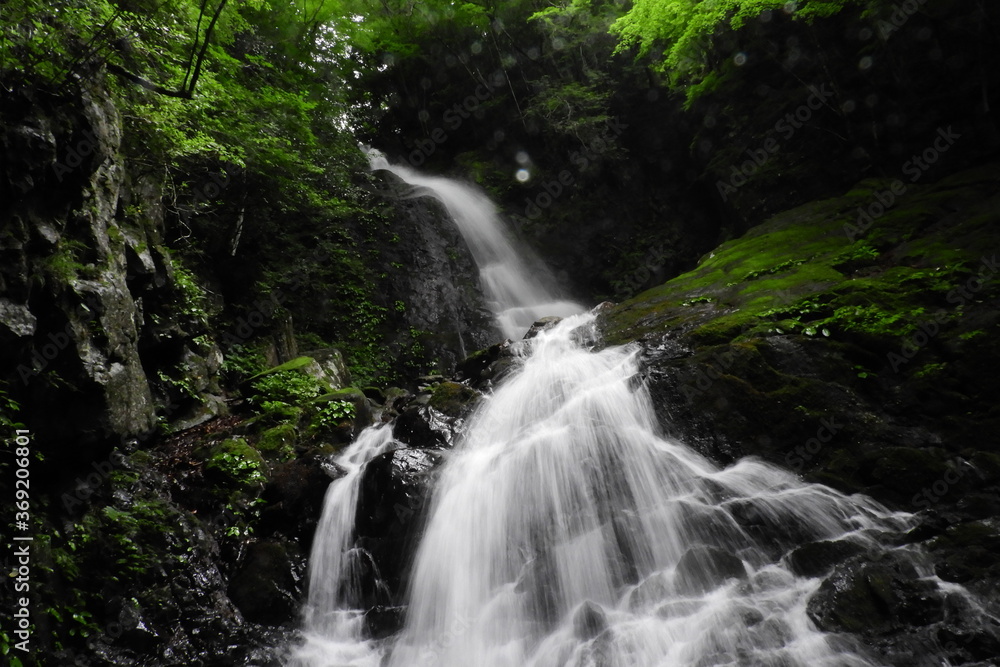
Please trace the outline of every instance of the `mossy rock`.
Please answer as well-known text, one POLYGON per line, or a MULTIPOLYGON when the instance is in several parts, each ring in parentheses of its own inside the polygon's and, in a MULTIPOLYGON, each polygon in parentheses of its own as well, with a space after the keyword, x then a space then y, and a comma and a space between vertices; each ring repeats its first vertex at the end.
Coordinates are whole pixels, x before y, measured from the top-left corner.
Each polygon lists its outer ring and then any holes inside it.
POLYGON ((346 443, 372 422, 372 414, 369 400, 362 390, 354 387, 349 387, 325 394, 313 400, 309 410, 311 415, 308 428, 313 435, 326 435, 334 438, 337 442, 346 443))
POLYGON ((262 432, 256 445, 258 450, 265 458, 280 461, 285 461, 295 457, 294 447, 298 440, 298 433, 296 427, 292 424, 282 424, 262 432))
POLYGON ((231 488, 246 490, 261 486, 266 482, 264 461, 260 453, 241 438, 232 438, 224 441, 212 447, 204 464, 206 477, 218 484, 231 488))
POLYGON ((306 370, 316 363, 314 358, 307 356, 301 356, 287 362, 263 371, 251 377, 250 381, 279 372, 292 370, 306 372, 306 370))
POLYGON ((466 413, 481 395, 478 391, 459 383, 447 381, 440 383, 433 388, 428 405, 433 408, 451 417, 459 417, 466 413))

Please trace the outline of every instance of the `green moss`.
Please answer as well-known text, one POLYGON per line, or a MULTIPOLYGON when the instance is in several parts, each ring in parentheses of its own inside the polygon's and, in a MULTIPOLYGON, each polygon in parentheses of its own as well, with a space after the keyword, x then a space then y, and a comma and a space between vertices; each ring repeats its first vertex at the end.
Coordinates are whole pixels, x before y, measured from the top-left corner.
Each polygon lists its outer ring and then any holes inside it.
POLYGON ((301 357, 285 364, 268 370, 251 380, 252 393, 249 400, 259 413, 267 416, 276 422, 297 420, 308 406, 317 398, 329 391, 329 385, 301 371, 304 367, 316 363, 310 357, 301 357))
POLYGON ((287 371, 296 371, 301 370, 315 362, 314 358, 307 356, 301 356, 289 361, 261 372, 250 379, 253 380, 270 375, 287 371))
POLYGON ((210 451, 204 465, 206 476, 212 478, 218 483, 234 488, 247 490, 261 487, 266 480, 263 470, 264 462, 259 452, 241 438, 233 438, 222 442, 214 446, 210 451))
POLYGON ((256 446, 258 450, 265 458, 285 461, 295 457, 294 447, 298 438, 297 428, 292 424, 282 424, 265 431, 261 434, 256 446))
POLYGON ((996 201, 983 202, 982 188, 996 180, 998 167, 950 183, 963 183, 961 192, 946 183, 910 189, 888 213, 876 219, 869 229, 858 228, 858 209, 871 203, 873 194, 888 188, 890 181, 865 180, 843 197, 813 203, 779 214, 738 239, 725 243, 701 260, 696 268, 617 306, 601 318, 608 344, 621 344, 672 329, 688 330, 698 344, 719 344, 762 336, 790 334, 848 339, 861 337, 877 349, 895 349, 929 320, 948 325, 962 315, 948 295, 980 268, 981 247, 992 238, 1000 248, 996 201), (954 212, 963 198, 969 201, 964 219, 955 220, 954 212), (949 215, 953 225, 931 225, 949 215), (848 232, 861 234, 851 239, 848 232))
POLYGON ((478 398, 480 393, 465 385, 459 383, 446 381, 436 385, 432 391, 429 403, 431 407, 448 415, 459 416, 468 408, 470 404, 478 398))

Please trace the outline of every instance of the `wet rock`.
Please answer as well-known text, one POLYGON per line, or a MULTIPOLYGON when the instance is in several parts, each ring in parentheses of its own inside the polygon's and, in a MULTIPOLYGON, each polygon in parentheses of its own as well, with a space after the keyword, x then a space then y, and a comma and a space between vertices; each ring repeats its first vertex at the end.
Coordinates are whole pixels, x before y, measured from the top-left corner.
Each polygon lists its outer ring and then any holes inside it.
POLYGON ((411 405, 398 416, 392 429, 395 438, 411 447, 421 449, 443 449, 450 448, 453 443, 458 431, 456 420, 449 417, 426 405, 411 405))
MULTIPOLYGON (((372 459, 366 466, 361 481, 356 518, 357 544, 370 554, 374 565, 394 600, 399 600, 405 589, 406 567, 423 523, 434 471, 443 460, 442 455, 436 451, 405 448, 386 453, 372 459)), ((367 588, 377 588, 372 582, 368 582, 367 588)))
MULTIPOLYGON (((332 479, 318 460, 297 459, 272 466, 268 482, 261 496, 265 503, 262 511, 258 531, 265 535, 279 533, 300 541, 304 549, 309 549, 315 529, 322 512, 324 496, 332 479)), ((343 475, 342 469, 337 475, 343 475)))
POLYGON ((908 626, 925 626, 943 619, 942 598, 934 583, 920 580, 912 565, 900 558, 886 557, 875 563, 857 558, 837 566, 808 603, 807 613, 820 629, 830 632, 847 632, 870 636, 884 635, 908 626))
POLYGON ((856 543, 844 540, 836 541, 820 541, 808 543, 797 548, 789 555, 788 562, 791 569, 795 574, 805 577, 818 577, 824 575, 840 563, 865 551, 864 547, 856 543))
POLYGON ((467 415, 472 409, 481 396, 480 392, 460 383, 444 381, 434 386, 429 403, 429 407, 453 419, 458 419, 467 415))
POLYGON ((528 340, 534 338, 539 334, 556 326, 564 318, 552 316, 544 317, 534 322, 525 334, 522 340, 528 340))
POLYGON ((277 625, 289 622, 294 618, 302 593, 300 584, 305 565, 301 556, 291 551, 289 545, 278 542, 259 542, 249 545, 240 566, 230 581, 228 592, 230 598, 247 620, 270 625, 277 625))
POLYGON ((606 613, 600 605, 588 600, 578 607, 573 617, 573 631, 576 638, 585 641, 595 638, 609 627, 606 613))
POLYGON ((472 387, 481 389, 496 383, 518 364, 515 360, 517 347, 511 340, 506 340, 474 353, 458 364, 456 369, 459 379, 469 382, 472 387))
POLYGON ((675 575, 675 585, 678 591, 684 593, 704 593, 724 585, 728 579, 747 579, 747 573, 743 562, 735 556, 715 547, 700 545, 691 548, 683 555, 677 565, 675 575))
POLYGON ((373 639, 384 639, 393 635, 401 630, 405 620, 406 606, 391 606, 377 605, 366 612, 364 617, 366 634, 373 639))

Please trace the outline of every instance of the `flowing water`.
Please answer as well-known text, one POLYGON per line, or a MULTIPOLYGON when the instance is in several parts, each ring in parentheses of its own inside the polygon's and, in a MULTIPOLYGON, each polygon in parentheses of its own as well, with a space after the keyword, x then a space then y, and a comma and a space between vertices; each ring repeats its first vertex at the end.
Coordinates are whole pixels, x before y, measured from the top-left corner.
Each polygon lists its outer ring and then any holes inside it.
POLYGON ((352 665, 358 667, 377 667, 377 646, 363 638, 364 612, 356 607, 359 598, 358 579, 367 554, 353 544, 355 516, 364 465, 374 457, 402 446, 392 438, 392 428, 383 426, 368 428, 333 461, 346 473, 331 483, 325 496, 323 513, 317 529, 310 558, 308 601, 305 611, 305 626, 309 641, 300 650, 295 660, 301 665, 352 665))
MULTIPOLYGON (((817 631, 806 615, 806 605, 820 581, 795 576, 786 565, 786 554, 797 545, 820 539, 846 539, 873 548, 882 532, 907 528, 911 516, 892 513, 866 497, 843 495, 821 485, 804 484, 790 473, 751 458, 722 469, 681 443, 661 437, 634 348, 594 349, 594 315, 573 315, 526 343, 521 367, 479 406, 462 439, 442 469, 416 556, 404 630, 381 642, 365 639, 354 595, 354 563, 365 555, 351 543, 360 472, 365 461, 396 446, 387 427, 367 430, 338 460, 349 474, 332 483, 312 555, 305 641, 291 661, 305 667, 706 667, 712 665, 767 667, 859 667, 873 664, 860 651, 817 631)), ((403 180, 439 191, 450 189, 447 183, 395 167, 406 174, 403 180)))
POLYGON ((430 196, 441 203, 455 224, 470 250, 479 269, 482 288, 504 337, 518 339, 536 319, 547 316, 566 316, 580 312, 582 308, 577 304, 559 298, 552 287, 553 281, 543 266, 512 238, 496 208, 486 195, 476 187, 449 178, 422 174, 406 166, 390 164, 379 151, 370 151, 371 169, 389 171, 413 188, 412 196, 430 196))

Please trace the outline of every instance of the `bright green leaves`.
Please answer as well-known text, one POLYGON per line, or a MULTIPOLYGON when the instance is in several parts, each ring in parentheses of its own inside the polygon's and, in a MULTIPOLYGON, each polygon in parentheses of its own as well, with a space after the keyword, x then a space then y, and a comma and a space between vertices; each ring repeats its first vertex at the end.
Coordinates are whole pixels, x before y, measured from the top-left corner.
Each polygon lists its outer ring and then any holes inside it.
POLYGON ((689 98, 707 86, 698 86, 711 77, 718 77, 718 63, 711 61, 710 54, 713 37, 720 28, 738 29, 748 22, 770 12, 788 14, 797 19, 811 20, 835 15, 849 5, 861 3, 865 0, 805 0, 801 2, 787 2, 783 0, 635 0, 631 9, 611 26, 611 31, 619 36, 618 53, 635 48, 640 56, 663 54, 655 68, 667 75, 672 86, 688 90, 689 98))

